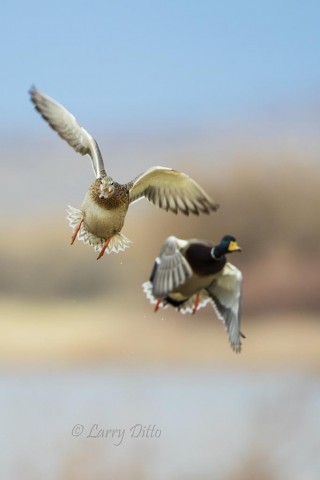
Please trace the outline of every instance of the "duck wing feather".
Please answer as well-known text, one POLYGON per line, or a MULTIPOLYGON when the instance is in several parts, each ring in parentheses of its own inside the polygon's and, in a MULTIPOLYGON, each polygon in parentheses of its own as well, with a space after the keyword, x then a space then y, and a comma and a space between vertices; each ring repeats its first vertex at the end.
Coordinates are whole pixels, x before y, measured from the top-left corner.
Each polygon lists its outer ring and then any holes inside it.
POLYGON ((228 333, 230 343, 234 351, 238 353, 241 351, 241 342, 240 337, 244 337, 240 330, 241 310, 241 297, 242 273, 233 265, 227 262, 222 271, 206 290, 209 294, 213 302, 217 314, 220 320, 222 320, 228 333))
POLYGON ((192 276, 192 269, 187 261, 180 251, 181 244, 184 244, 184 241, 170 235, 164 243, 154 265, 150 280, 152 283, 152 293, 154 297, 159 298, 164 297, 176 289, 186 281, 186 279, 192 276))
POLYGON ((60 137, 66 141, 74 150, 82 155, 88 154, 91 158, 93 169, 97 178, 99 178, 106 175, 103 160, 97 143, 93 137, 81 126, 79 124, 74 116, 64 107, 59 103, 48 96, 45 95, 33 86, 30 90, 30 96, 35 108, 41 115, 45 121, 49 124, 52 129, 58 133, 60 137))
POLYGON ((130 203, 144 197, 155 205, 167 211, 169 210, 175 213, 179 211, 188 216, 190 212, 198 216, 200 212, 208 214, 211 211, 217 210, 218 206, 196 182, 187 175, 171 168, 157 166, 149 169, 144 173, 136 177, 136 179, 128 184, 129 192, 129 199, 130 203))

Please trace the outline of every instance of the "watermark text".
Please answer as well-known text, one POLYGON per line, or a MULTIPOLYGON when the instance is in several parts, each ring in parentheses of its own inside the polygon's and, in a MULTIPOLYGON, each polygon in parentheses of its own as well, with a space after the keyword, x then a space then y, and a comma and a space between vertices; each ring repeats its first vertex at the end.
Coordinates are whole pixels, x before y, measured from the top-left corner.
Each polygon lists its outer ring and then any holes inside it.
POLYGON ((162 433, 161 429, 154 425, 150 425, 136 424, 128 428, 109 428, 96 424, 85 426, 82 424, 75 424, 72 429, 72 436, 77 437, 81 436, 90 439, 94 438, 97 439, 106 439, 111 441, 113 445, 120 446, 123 442, 125 438, 140 439, 156 439, 160 437, 162 433))

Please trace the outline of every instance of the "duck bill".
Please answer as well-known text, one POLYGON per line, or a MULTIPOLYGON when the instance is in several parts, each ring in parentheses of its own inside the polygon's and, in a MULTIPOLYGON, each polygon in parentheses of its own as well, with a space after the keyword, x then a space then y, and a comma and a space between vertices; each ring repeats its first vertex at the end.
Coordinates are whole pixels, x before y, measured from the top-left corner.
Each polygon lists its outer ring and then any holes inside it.
POLYGON ((240 246, 238 245, 236 241, 231 241, 229 245, 228 250, 230 252, 240 251, 242 250, 240 246))
POLYGON ((99 196, 99 198, 103 198, 105 199, 109 198, 111 191, 110 187, 105 189, 101 190, 101 192, 99 196))
POLYGON ((105 191, 102 191, 99 196, 99 198, 107 199, 109 195, 109 192, 105 191))

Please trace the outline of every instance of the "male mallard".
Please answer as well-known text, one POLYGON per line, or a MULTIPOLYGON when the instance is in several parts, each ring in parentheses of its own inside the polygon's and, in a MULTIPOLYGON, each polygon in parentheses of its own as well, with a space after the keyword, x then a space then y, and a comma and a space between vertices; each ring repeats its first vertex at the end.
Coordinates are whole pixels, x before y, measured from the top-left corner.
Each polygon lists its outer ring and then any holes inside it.
POLYGON ((76 237, 91 245, 99 252, 98 259, 106 252, 110 254, 112 250, 117 253, 129 246, 130 240, 120 233, 122 228, 129 205, 135 201, 144 197, 160 208, 176 213, 180 211, 188 216, 190 212, 198 216, 200 212, 208 214, 218 208, 218 204, 214 202, 198 184, 187 175, 170 168, 157 166, 151 168, 128 183, 123 185, 116 182, 106 173, 102 157, 97 143, 91 135, 82 127, 78 123, 74 116, 61 105, 33 87, 30 91, 31 99, 36 109, 54 130, 71 146, 82 155, 88 154, 91 159, 96 178, 86 194, 80 210, 69 206, 67 219, 74 231, 71 241, 72 245, 76 237))
POLYGON ((194 313, 197 309, 205 306, 208 302, 212 303, 219 319, 223 320, 228 334, 230 343, 233 349, 237 353, 241 351, 241 344, 240 337, 244 337, 240 330, 240 309, 242 274, 237 268, 226 260, 226 254, 242 250, 233 236, 225 235, 216 247, 212 243, 196 239, 184 240, 171 236, 166 239, 158 256, 155 261, 149 281, 143 284, 143 289, 151 303, 155 305, 155 311, 170 304, 182 313, 194 313))

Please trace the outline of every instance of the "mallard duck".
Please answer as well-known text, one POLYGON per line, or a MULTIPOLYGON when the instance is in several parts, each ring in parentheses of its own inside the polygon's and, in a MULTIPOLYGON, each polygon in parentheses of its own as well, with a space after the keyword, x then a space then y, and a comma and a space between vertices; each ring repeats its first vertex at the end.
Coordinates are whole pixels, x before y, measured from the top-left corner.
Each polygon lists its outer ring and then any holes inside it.
POLYGON ((129 246, 130 240, 120 233, 130 204, 144 197, 158 207, 177 213, 180 211, 186 215, 204 213, 208 214, 212 211, 217 210, 218 206, 195 181, 185 174, 171 168, 156 166, 149 169, 126 184, 120 184, 114 181, 106 172, 102 156, 97 143, 91 135, 82 127, 78 123, 74 116, 59 103, 32 87, 29 93, 35 108, 48 123, 74 150, 82 155, 90 155, 96 179, 89 188, 80 209, 69 206, 67 211, 69 223, 73 230, 71 245, 77 237, 95 248, 99 252, 98 259, 102 257, 105 252, 109 253, 122 251, 129 246))
POLYGON ((154 310, 171 305, 176 308, 182 313, 195 313, 197 309, 204 307, 211 302, 219 319, 223 321, 228 334, 232 349, 237 353, 241 351, 241 344, 240 337, 244 337, 240 330, 240 310, 242 275, 240 270, 226 260, 226 254, 241 251, 234 236, 225 235, 217 246, 209 242, 197 239, 183 240, 171 235, 166 239, 158 256, 155 261, 149 281, 143 284, 143 289, 150 302, 155 305, 154 310))

